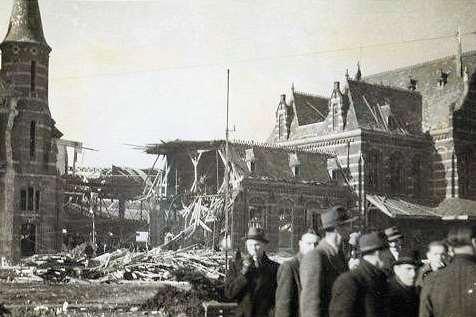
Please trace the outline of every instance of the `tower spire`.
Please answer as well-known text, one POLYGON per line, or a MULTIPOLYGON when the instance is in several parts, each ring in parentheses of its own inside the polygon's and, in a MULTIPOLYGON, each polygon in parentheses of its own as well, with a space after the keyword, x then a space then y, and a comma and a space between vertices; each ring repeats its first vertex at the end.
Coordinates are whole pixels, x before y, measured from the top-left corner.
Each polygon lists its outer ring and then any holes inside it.
POLYGON ((5 36, 4 42, 24 42, 33 43, 49 47, 45 39, 42 26, 41 16, 37 0, 14 0, 12 12, 6 37, 5 36))

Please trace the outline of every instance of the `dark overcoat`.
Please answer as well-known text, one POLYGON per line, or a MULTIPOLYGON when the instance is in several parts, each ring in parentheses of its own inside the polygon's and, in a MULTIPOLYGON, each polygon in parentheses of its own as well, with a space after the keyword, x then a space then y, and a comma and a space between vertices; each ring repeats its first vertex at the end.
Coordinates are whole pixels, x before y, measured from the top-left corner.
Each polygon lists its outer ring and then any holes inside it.
POLYGON ((387 317, 387 306, 386 299, 388 283, 386 275, 383 270, 379 269, 368 262, 362 259, 357 268, 343 274, 335 281, 332 293, 332 298, 329 309, 330 313, 329 317, 387 317))
POLYGON ((386 249, 382 251, 381 256, 382 262, 383 260, 383 265, 382 269, 386 274, 389 277, 393 276, 394 272, 393 271, 393 265, 396 261, 397 260, 392 253, 389 248, 386 248, 386 249))
POLYGON ((340 251, 335 250, 324 238, 315 249, 303 256, 300 266, 300 274, 302 289, 300 297, 300 309, 301 317, 325 317, 329 316, 329 305, 331 298, 332 286, 339 275, 347 270, 347 267, 342 250, 340 251))
POLYGON ((404 285, 398 281, 398 277, 394 275, 389 281, 388 290, 388 309, 389 317, 418 317, 419 301, 419 296, 418 291, 416 287, 411 287, 404 285))
POLYGON ((275 317, 299 317, 299 298, 302 288, 300 280, 299 270, 300 262, 302 258, 301 253, 280 265, 277 276, 277 282, 278 284, 276 292, 276 296, 275 317))
POLYGON ((273 310, 275 302, 275 295, 277 284, 277 273, 279 264, 271 260, 265 255, 264 255, 258 268, 253 265, 245 276, 241 272, 243 262, 240 260, 231 264, 229 273, 226 280, 225 287, 225 294, 228 298, 238 302, 239 308, 236 316, 241 317, 269 317, 273 316, 273 310))
POLYGON ((420 300, 420 317, 463 317, 476 316, 476 256, 459 254, 455 256, 452 262, 445 268, 432 273, 424 283, 420 300))

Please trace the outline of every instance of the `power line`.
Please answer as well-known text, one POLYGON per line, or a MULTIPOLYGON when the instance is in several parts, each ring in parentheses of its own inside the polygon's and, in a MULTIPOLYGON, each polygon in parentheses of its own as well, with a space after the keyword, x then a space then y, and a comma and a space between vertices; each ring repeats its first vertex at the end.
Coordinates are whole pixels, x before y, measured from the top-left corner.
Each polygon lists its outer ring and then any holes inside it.
MULTIPOLYGON (((263 61, 270 61, 279 59, 283 59, 318 55, 336 53, 356 50, 360 51, 364 49, 394 46, 413 43, 440 40, 454 37, 456 35, 452 34, 450 35, 445 35, 433 37, 422 38, 382 43, 378 43, 366 45, 362 45, 357 47, 348 47, 333 49, 312 51, 295 54, 280 55, 261 57, 255 57, 233 60, 228 62, 216 63, 208 63, 177 66, 173 66, 159 67, 141 70, 125 71, 99 73, 95 74, 80 76, 75 76, 53 77, 52 80, 69 80, 87 78, 118 76, 133 74, 158 72, 174 70, 214 67, 223 67, 232 64, 238 64, 263 61)), ((462 35, 475 35, 476 31, 462 33, 462 35)))

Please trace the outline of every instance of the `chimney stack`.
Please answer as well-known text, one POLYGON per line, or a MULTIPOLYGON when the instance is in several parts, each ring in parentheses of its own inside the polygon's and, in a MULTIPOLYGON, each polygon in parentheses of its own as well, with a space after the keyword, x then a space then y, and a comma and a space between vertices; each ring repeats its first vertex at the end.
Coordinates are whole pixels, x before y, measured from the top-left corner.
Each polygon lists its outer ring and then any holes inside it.
POLYGON ((462 54, 462 50, 461 31, 459 25, 458 28, 456 35, 457 45, 457 50, 455 58, 456 65, 456 69, 457 77, 458 75, 461 79, 463 76, 463 71, 462 54))

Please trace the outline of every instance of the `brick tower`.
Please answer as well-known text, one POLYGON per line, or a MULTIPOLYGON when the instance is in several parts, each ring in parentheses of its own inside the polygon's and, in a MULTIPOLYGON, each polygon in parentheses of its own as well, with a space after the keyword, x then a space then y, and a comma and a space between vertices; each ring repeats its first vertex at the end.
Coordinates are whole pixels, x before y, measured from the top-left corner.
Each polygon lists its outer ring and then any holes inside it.
POLYGON ((40 13, 37 0, 14 0, 12 13, 6 37, 0 45, 2 54, 0 95, 2 102, 0 128, 0 256, 15 259, 35 253, 52 252, 58 248, 59 224, 62 207, 61 183, 56 170, 56 141, 62 134, 56 129, 48 105, 48 82, 49 54, 51 50, 44 37, 40 13))

